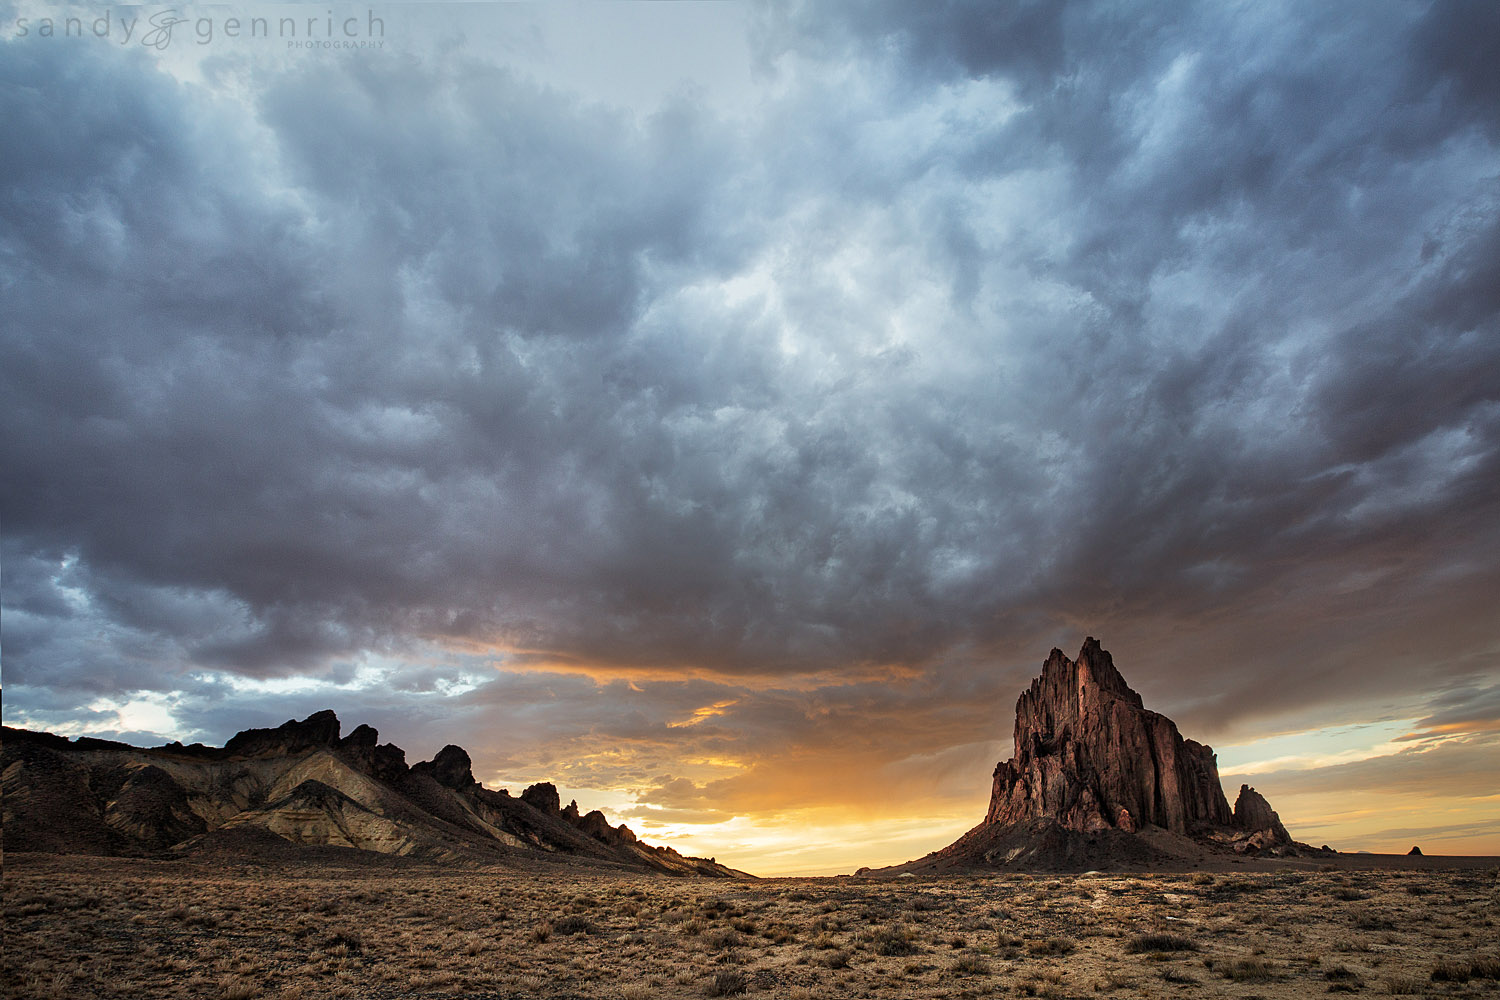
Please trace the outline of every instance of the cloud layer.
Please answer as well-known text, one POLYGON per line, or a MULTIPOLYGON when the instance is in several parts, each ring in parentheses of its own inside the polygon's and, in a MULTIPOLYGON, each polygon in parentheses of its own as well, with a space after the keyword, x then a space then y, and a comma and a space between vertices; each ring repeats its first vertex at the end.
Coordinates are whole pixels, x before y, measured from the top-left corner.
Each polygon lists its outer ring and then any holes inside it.
POLYGON ((396 38, 387 52, 288 63, 241 53, 176 75, 138 49, 7 35, 1 50, 0 393, 7 718, 64 724, 130 698, 162 699, 208 739, 294 713, 278 690, 477 721, 518 735, 483 739, 497 772, 521 754, 609 753, 576 786, 634 789, 642 802, 702 818, 803 806, 834 785, 871 810, 900 762, 1005 740, 1009 698, 1050 647, 1100 635, 1139 689, 1189 727, 1242 736, 1263 721, 1381 711, 1489 725, 1453 700, 1500 668, 1489 595, 1500 587, 1500 99, 1481 47, 1497 26, 1491 4, 1157 10, 1035 3, 1015 6, 774 4, 749 13, 754 98, 732 109, 689 87, 648 109, 611 106, 493 59, 396 38))

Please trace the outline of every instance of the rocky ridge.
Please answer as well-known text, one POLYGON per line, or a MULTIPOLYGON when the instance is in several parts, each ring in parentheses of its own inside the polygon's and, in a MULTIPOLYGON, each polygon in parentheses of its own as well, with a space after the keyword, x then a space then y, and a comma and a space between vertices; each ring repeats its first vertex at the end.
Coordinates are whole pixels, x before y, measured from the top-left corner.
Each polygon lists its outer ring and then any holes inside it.
POLYGON ((1013 758, 998 763, 993 773, 990 803, 984 820, 952 845, 921 860, 885 871, 928 871, 970 865, 1079 869, 1183 860, 1205 850, 1275 856, 1316 851, 1294 842, 1265 798, 1246 784, 1231 810, 1221 785, 1213 749, 1182 736, 1171 719, 1146 708, 1097 641, 1088 637, 1075 661, 1055 648, 1016 705, 1013 758))
POLYGON ((320 711, 303 720, 238 733, 221 748, 175 743, 153 749, 86 737, 71 740, 56 735, 4 727, 0 758, 5 850, 137 856, 282 851, 292 845, 353 848, 382 854, 442 860, 550 859, 671 874, 740 877, 745 875, 712 861, 645 844, 625 825, 612 826, 598 810, 580 814, 576 801, 563 808, 556 786, 543 781, 516 795, 487 788, 474 779, 470 757, 460 746, 447 745, 430 760, 408 765, 401 747, 380 743, 377 730, 362 724, 345 736, 333 711, 320 711))

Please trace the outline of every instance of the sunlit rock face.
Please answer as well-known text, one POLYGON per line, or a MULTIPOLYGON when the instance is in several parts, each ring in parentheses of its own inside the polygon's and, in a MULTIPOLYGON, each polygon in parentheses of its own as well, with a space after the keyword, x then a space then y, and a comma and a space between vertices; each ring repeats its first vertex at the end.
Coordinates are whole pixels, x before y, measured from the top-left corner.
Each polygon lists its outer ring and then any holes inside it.
POLYGON ((1232 854, 1272 857, 1333 853, 1293 841, 1264 797, 1245 785, 1232 812, 1223 792, 1212 748, 1182 737, 1172 720, 1144 708, 1141 697, 1129 687, 1097 640, 1088 638, 1075 661, 1053 648, 1038 675, 1018 698, 1014 726, 1014 757, 995 766, 990 803, 984 820, 953 843, 922 858, 866 873, 872 876, 949 873, 997 868, 1033 871, 1136 870, 1148 865, 1198 865, 1232 854))
POLYGON ((1172 720, 1144 708, 1140 696, 1128 686, 1099 642, 1089 637, 1075 661, 1054 648, 1039 675, 1017 701, 1014 731, 1015 757, 996 766, 986 824, 1009 825, 1047 816, 1066 829, 1083 832, 1115 829, 1132 833, 1150 824, 1180 834, 1195 834, 1210 828, 1236 825, 1219 781, 1215 756, 1211 748, 1182 737, 1172 720))
POLYGON ((285 851, 305 847, 338 848, 432 860, 510 864, 541 856, 566 856, 568 863, 659 874, 731 877, 744 875, 725 866, 640 842, 625 825, 612 826, 600 810, 581 813, 575 801, 563 809, 557 787, 545 781, 514 797, 476 782, 468 752, 448 744, 431 759, 407 766, 402 748, 380 742, 376 729, 363 724, 341 739, 341 723, 332 711, 320 711, 303 720, 238 733, 221 748, 175 744, 150 749, 87 737, 77 740, 5 727, 0 745, 0 786, 6 847, 14 850, 167 857, 231 853, 283 858, 285 851))

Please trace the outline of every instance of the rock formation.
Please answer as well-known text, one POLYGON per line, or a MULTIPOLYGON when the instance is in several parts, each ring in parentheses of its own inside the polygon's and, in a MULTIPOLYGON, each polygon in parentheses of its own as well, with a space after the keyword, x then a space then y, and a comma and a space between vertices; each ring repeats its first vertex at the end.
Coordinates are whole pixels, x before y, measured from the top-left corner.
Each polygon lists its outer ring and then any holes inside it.
POLYGON ((255 853, 295 851, 294 845, 351 848, 388 855, 501 862, 549 857, 570 863, 721 877, 744 875, 710 860, 684 857, 671 849, 643 844, 625 825, 613 826, 597 809, 581 815, 576 802, 561 810, 558 789, 546 781, 530 786, 516 798, 475 781, 469 755, 459 746, 447 745, 431 760, 407 766, 402 748, 380 743, 376 729, 362 724, 342 739, 336 714, 323 710, 303 720, 239 733, 220 748, 176 743, 150 750, 92 738, 70 739, 4 727, 3 770, 4 837, 6 850, 149 856, 208 852, 255 853))
POLYGON ((1132 833, 1149 824, 1183 835, 1233 822, 1219 781, 1214 754, 1207 746, 1182 738, 1172 720, 1144 708, 1139 694, 1130 689, 1096 640, 1089 638, 1075 662, 1054 648, 1037 679, 1017 702, 1014 732, 1015 757, 996 766, 986 824, 1008 825, 1034 818, 1053 817, 1063 828, 1083 832, 1113 828, 1132 833))
MULTIPOLYGON (((301 722, 290 720, 275 729, 250 729, 238 733, 227 742, 224 750, 226 754, 247 756, 280 755, 332 744, 339 739, 340 724, 333 710, 324 710, 313 714, 301 722)), ((371 729, 370 742, 378 738, 371 729)))
POLYGON ((1255 848, 1268 848, 1292 843, 1292 839, 1281 822, 1278 815, 1270 806, 1266 799, 1250 786, 1242 784, 1233 811, 1233 828, 1251 834, 1247 841, 1253 840, 1255 848))
POLYGON ((452 744, 445 746, 430 762, 421 762, 411 767, 414 773, 431 775, 438 783, 448 788, 461 791, 477 784, 472 773, 472 764, 469 755, 461 748, 452 744))
POLYGON ((1075 661, 1053 648, 1040 673, 1017 700, 1014 728, 1014 756, 994 768, 989 808, 983 822, 945 850, 888 871, 938 870, 972 864, 1070 868, 1146 863, 1184 856, 1201 848, 1275 854, 1298 849, 1265 798, 1245 785, 1232 811, 1224 794, 1212 748, 1182 737, 1173 721, 1144 707, 1095 638, 1088 638, 1075 661))
POLYGON ((521 793, 521 800, 545 813, 556 815, 560 813, 561 806, 559 792, 551 782, 542 782, 530 786, 521 793))

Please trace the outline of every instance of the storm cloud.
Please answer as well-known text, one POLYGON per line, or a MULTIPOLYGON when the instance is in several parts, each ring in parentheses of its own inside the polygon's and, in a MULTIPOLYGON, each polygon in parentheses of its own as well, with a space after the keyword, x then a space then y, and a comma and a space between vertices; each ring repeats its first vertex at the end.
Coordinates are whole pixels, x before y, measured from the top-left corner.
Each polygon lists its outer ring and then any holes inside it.
POLYGON ((7 34, 0 46, 0 394, 7 720, 84 725, 96 700, 171 697, 183 727, 215 741, 341 696, 421 740, 461 719, 493 772, 532 774, 537 756, 599 765, 574 777, 696 815, 770 810, 808 758, 865 803, 911 755, 988 753, 1009 735, 1008 703, 1049 649, 1099 635, 1149 701, 1203 734, 1245 734, 1265 720, 1380 710, 1488 725, 1457 702, 1500 672, 1491 595, 1500 585, 1500 187, 1491 4, 1123 7, 1117 5, 814 4, 756 6, 744 13, 755 94, 732 110, 689 86, 648 108, 612 105, 495 59, 394 37, 388 51, 305 61, 226 59, 185 75, 136 48, 7 34), (682 755, 739 760, 733 776, 672 767, 682 755), (322 690, 277 699, 304 678, 322 690))

